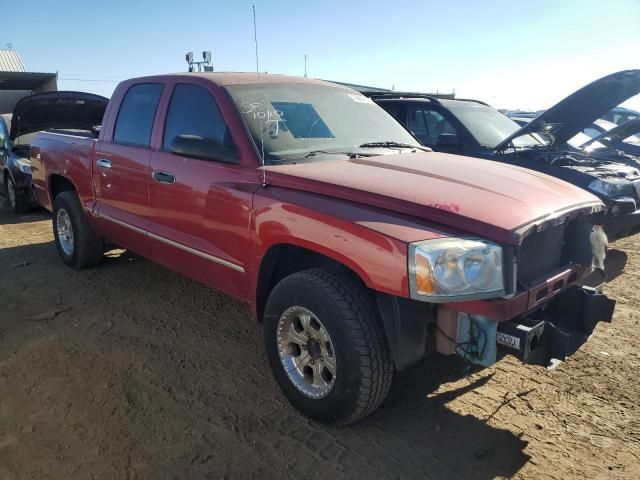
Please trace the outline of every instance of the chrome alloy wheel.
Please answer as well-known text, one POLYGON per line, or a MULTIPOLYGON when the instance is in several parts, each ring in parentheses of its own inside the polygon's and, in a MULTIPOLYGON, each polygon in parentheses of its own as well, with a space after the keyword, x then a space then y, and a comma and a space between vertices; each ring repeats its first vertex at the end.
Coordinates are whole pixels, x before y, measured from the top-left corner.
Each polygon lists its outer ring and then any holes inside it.
POLYGON ((70 217, 66 210, 64 208, 60 208, 57 213, 56 220, 56 227, 59 244, 66 255, 72 255, 74 248, 74 235, 70 217))
POLYGON ((7 191, 10 204, 11 208, 15 208, 16 204, 16 196, 15 187, 13 181, 9 178, 7 182, 7 191))
POLYGON ((319 399, 328 395, 334 386, 337 372, 337 363, 332 342, 328 332, 320 320, 309 310, 300 306, 294 306, 287 309, 281 316, 278 323, 277 336, 277 342, 279 357, 287 375, 295 387, 304 395, 313 399, 319 399))

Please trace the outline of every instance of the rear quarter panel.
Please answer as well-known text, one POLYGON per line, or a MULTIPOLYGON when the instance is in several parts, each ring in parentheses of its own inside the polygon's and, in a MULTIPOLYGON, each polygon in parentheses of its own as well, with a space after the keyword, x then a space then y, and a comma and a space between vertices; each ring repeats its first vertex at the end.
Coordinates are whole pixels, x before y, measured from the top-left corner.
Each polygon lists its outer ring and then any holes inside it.
POLYGON ((95 144, 95 139, 48 132, 42 132, 37 135, 32 144, 30 153, 32 168, 32 181, 39 203, 51 212, 53 208, 51 194, 51 180, 53 175, 60 175, 72 182, 85 209, 91 209, 94 201, 94 195, 92 185, 92 173, 93 151, 95 144))

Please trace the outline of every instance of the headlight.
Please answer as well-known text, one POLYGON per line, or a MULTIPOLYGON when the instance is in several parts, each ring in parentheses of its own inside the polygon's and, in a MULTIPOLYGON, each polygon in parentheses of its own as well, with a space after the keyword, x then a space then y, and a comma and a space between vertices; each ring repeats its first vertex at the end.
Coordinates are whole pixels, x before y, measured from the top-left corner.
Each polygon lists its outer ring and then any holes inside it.
POLYGON ((21 172, 27 174, 31 174, 32 170, 31 165, 29 161, 25 159, 20 158, 15 160, 15 162, 21 172))
POLYGON ((592 191, 608 197, 620 197, 633 195, 633 185, 629 180, 623 179, 610 179, 606 180, 596 179, 589 184, 588 188, 592 191))
POLYGON ((498 297, 505 296, 502 247, 487 241, 467 239, 447 238, 414 243, 409 246, 409 271, 411 298, 432 302, 446 302, 498 297))

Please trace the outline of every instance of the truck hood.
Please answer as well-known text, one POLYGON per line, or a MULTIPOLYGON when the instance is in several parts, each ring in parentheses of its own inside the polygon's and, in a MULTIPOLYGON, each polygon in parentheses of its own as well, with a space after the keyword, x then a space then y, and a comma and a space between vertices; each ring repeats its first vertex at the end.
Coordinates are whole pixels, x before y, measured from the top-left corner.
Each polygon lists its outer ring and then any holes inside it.
POLYGON ((51 128, 91 130, 94 126, 100 125, 109 100, 101 96, 82 92, 60 91, 33 95, 22 98, 15 106, 11 123, 10 139, 14 140, 20 136, 51 128))
POLYGON ((640 118, 633 119, 615 127, 591 139, 579 147, 584 149, 597 142, 602 142, 609 143, 606 141, 615 142, 621 141, 632 135, 640 133, 640 118))
POLYGON ((541 173, 502 163, 450 154, 419 152, 415 153, 351 159, 347 160, 294 164, 263 167, 266 184, 313 192, 407 214, 502 243, 519 244, 526 235, 542 224, 560 223, 569 217, 603 210, 604 206, 597 197, 582 189, 541 173))
POLYGON ((640 93, 640 70, 626 70, 609 75, 597 80, 575 92, 535 118, 494 147, 495 152, 505 150, 514 139, 527 134, 536 133, 541 134, 551 139, 551 147, 564 144, 579 132, 583 130, 597 119, 628 99, 640 93))

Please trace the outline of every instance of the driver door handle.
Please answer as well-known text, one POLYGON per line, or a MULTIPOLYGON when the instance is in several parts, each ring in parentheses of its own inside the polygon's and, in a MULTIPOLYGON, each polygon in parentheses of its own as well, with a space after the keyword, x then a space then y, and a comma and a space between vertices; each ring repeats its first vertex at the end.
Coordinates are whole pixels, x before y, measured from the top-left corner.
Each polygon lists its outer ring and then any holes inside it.
POLYGON ((167 172, 154 170, 152 173, 152 178, 156 181, 162 183, 171 184, 175 183, 175 176, 172 174, 167 172))

